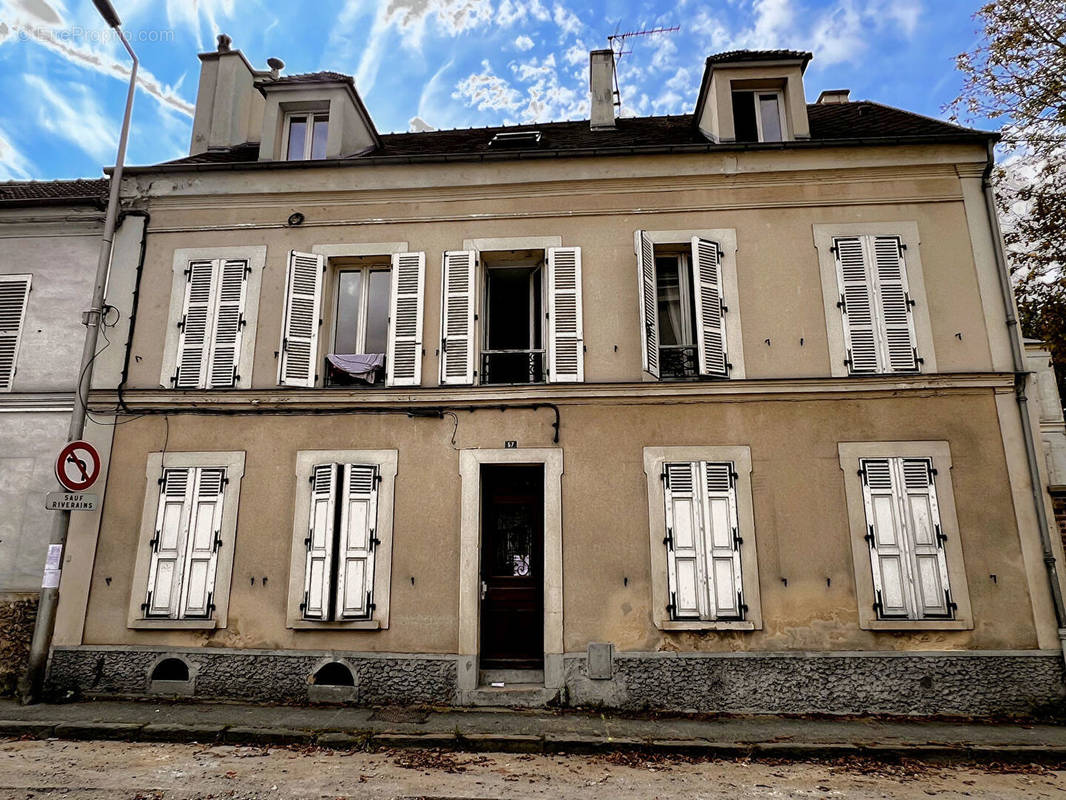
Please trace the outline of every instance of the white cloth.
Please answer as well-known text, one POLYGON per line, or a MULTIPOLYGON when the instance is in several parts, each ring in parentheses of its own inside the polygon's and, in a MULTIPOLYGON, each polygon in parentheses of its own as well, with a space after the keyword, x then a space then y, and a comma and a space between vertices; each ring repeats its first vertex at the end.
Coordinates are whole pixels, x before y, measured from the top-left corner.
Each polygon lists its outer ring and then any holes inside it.
POLYGON ((385 364, 385 354, 328 354, 327 359, 334 368, 343 372, 354 378, 370 383, 374 383, 378 372, 385 364))

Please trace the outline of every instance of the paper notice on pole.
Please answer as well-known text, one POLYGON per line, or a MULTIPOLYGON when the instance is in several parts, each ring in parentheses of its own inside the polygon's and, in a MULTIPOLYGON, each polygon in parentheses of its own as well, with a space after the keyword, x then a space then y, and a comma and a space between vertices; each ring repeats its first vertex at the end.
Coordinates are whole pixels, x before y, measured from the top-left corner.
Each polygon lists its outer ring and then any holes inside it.
POLYGON ((60 580, 62 552, 64 547, 60 544, 50 544, 48 549, 42 583, 42 588, 58 588, 60 580))

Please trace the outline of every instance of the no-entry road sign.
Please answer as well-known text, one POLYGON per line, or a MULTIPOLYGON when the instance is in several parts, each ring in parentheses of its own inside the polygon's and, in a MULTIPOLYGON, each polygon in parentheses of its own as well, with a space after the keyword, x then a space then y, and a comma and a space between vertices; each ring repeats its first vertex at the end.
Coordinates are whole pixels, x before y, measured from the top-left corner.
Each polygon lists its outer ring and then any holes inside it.
POLYGON ((100 458, 96 449, 87 442, 78 440, 67 444, 61 451, 56 461, 55 470, 56 477, 62 486, 71 492, 83 492, 93 485, 99 476, 100 468, 100 458))

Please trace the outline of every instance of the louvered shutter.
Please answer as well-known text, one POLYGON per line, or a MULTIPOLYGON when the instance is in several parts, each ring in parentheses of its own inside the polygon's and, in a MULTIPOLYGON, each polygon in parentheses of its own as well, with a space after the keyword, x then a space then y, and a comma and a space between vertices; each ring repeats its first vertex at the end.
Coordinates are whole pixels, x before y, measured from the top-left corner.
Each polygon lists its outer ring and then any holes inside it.
POLYGON ((324 256, 290 251, 286 285, 286 295, 279 363, 279 385, 314 387, 317 379, 318 337, 320 325, 320 304, 322 281, 325 260, 324 256))
POLYGON ((848 367, 851 374, 873 374, 879 372, 877 336, 875 326, 873 300, 865 249, 861 237, 835 239, 837 273, 841 297, 839 304, 842 314, 848 367))
POLYGON ((581 252, 579 247, 559 248, 548 248, 548 280, 549 304, 548 335, 550 357, 548 380, 554 383, 583 381, 583 333, 581 279, 581 252))
POLYGON ((699 370, 702 375, 726 377, 728 373, 725 333, 725 307, 723 301, 722 272, 720 262, 720 254, 717 243, 694 236, 691 243, 699 361, 699 370))
POLYGON ((243 317, 247 279, 247 262, 242 260, 225 260, 220 263, 218 298, 214 310, 214 319, 208 374, 208 388, 231 388, 236 386, 239 377, 237 373, 240 354, 244 321, 243 317))
POLYGON ((447 251, 443 255, 442 322, 440 369, 441 384, 472 384, 474 377, 474 326, 476 297, 475 284, 475 251, 447 251))
POLYGON ((666 520, 666 540, 670 598, 668 608, 673 619, 699 619, 706 607, 705 588, 706 584, 701 563, 702 557, 700 544, 701 518, 698 484, 698 463, 677 462, 664 464, 664 477, 666 520))
POLYGON ((638 245, 637 250, 638 276, 640 292, 640 319, 642 331, 642 345, 643 369, 656 378, 660 378, 659 357, 658 307, 656 274, 653 243, 647 238, 644 231, 638 231, 638 245))
POLYGON ((176 389, 191 389, 204 388, 207 384, 207 371, 212 333, 213 309, 215 304, 216 280, 219 261, 192 261, 187 268, 187 278, 178 346, 176 369, 173 380, 176 389))
POLYGON ((916 372, 919 365, 915 345, 912 311, 909 296, 902 246, 898 236, 877 236, 872 238, 873 261, 875 269, 880 322, 883 327, 882 372, 916 372))
POLYGON ((421 252, 393 254, 392 259, 392 282, 390 319, 386 371, 386 385, 399 386, 418 386, 421 382, 421 368, 424 294, 425 254, 421 252))
POLYGON ((11 390, 16 369, 18 351, 31 283, 31 276, 0 276, 0 391, 11 390))
POLYGON ((192 618, 209 618, 214 608, 213 597, 218 550, 221 546, 221 527, 225 470, 218 468, 199 468, 191 472, 195 477, 186 541, 181 616, 192 618))
POLYGON ((732 463, 708 463, 703 463, 704 509, 704 544, 709 585, 708 592, 710 602, 709 615, 716 619, 739 619, 743 617, 742 580, 740 556, 740 541, 732 463))
POLYGON ((882 617, 907 618, 910 614, 910 578, 905 549, 905 535, 893 465, 890 459, 862 460, 861 473, 868 530, 866 537, 869 547, 878 614, 882 617))
POLYGON ((327 620, 330 615, 330 594, 337 480, 337 464, 332 464, 315 465, 312 471, 310 509, 308 531, 305 541, 306 549, 304 596, 302 607, 303 616, 308 619, 327 620))
POLYGON ((348 464, 343 467, 341 498, 340 535, 338 541, 337 598, 337 614, 339 618, 371 618, 373 610, 374 552, 378 542, 376 536, 377 496, 377 468, 372 465, 348 464))
POLYGON ((151 552, 146 602, 142 606, 145 617, 177 617, 179 611, 186 536, 192 506, 191 499, 195 470, 188 468, 163 470, 154 538, 150 542, 151 552))
POLYGON ((916 609, 919 617, 948 617, 952 614, 946 561, 943 545, 945 539, 941 527, 931 461, 927 459, 898 459, 902 474, 902 487, 905 528, 912 555, 916 609))

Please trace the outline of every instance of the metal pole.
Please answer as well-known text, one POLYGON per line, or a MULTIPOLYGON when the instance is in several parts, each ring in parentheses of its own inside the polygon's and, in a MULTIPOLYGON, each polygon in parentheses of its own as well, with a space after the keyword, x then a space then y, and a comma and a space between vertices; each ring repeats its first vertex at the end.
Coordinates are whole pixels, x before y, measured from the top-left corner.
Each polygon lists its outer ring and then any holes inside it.
MULTIPOLYGON (((84 431, 87 403, 93 372, 93 366, 104 309, 104 294, 111 258, 113 241, 119 209, 121 183, 139 62, 119 26, 119 20, 111 8, 111 16, 103 15, 115 31, 132 60, 128 92, 115 165, 110 184, 110 191, 99 255, 91 306, 83 315, 86 331, 68 434, 68 442, 81 439, 84 431)), ((54 631, 59 592, 57 579, 54 586, 42 586, 26 673, 18 683, 22 704, 36 703, 40 696, 54 631)), ((59 568, 62 569, 62 556, 67 539, 71 511, 57 511, 53 520, 49 544, 60 548, 59 568)))

